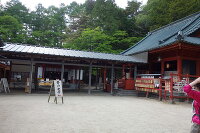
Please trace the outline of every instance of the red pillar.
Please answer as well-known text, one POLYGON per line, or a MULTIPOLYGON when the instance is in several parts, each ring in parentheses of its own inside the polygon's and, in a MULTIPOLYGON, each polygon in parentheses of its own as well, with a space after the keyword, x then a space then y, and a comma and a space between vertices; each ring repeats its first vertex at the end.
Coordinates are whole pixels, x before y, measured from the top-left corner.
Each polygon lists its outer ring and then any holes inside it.
POLYGON ((197 60, 196 63, 196 75, 198 75, 199 77, 200 73, 200 60, 197 60))
POLYGON ((177 71, 180 76, 182 73, 182 59, 179 55, 177 58, 177 71))
POLYGON ((125 73, 125 65, 123 65, 122 68, 122 78, 126 79, 125 78, 126 76, 125 73))
POLYGON ((164 63, 165 63, 162 59, 161 64, 161 76, 165 75, 164 74, 164 63))

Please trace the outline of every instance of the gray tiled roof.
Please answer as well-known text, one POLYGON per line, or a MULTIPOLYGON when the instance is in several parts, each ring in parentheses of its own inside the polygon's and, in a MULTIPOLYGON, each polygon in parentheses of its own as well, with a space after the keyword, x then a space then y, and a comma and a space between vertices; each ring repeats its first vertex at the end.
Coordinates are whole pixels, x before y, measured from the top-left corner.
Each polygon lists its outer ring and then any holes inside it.
POLYGON ((190 37, 189 35, 200 28, 200 12, 198 12, 194 14, 174 22, 170 24, 153 31, 149 33, 148 34, 146 37, 130 48, 121 53, 121 54, 126 55, 130 55, 147 51, 168 45, 169 45, 177 41, 181 41, 186 42, 193 44, 200 44, 200 39, 196 37, 190 37), (181 32, 183 36, 182 40, 178 40, 177 37, 179 31, 181 31, 181 32))
POLYGON ((35 54, 46 55, 59 56, 66 57, 83 58, 101 60, 116 61, 120 62, 124 62, 141 63, 146 63, 145 61, 136 57, 132 56, 121 55, 113 54, 100 53, 92 52, 80 51, 65 49, 56 48, 52 48, 37 46, 33 46, 21 44, 5 43, 6 44, 2 47, 2 51, 6 52, 19 53, 35 54))

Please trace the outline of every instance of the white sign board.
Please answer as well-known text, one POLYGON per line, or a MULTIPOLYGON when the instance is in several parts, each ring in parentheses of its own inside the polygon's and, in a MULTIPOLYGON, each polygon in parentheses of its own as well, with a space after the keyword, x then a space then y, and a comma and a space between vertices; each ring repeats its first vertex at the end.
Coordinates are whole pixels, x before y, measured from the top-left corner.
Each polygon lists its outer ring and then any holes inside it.
POLYGON ((0 84, 2 85, 0 85, 2 90, 2 86, 3 88, 6 93, 9 92, 10 92, 8 83, 7 78, 1 78, 0 84))
POLYGON ((54 80, 55 96, 56 97, 63 97, 63 93, 62 84, 61 80, 54 80))

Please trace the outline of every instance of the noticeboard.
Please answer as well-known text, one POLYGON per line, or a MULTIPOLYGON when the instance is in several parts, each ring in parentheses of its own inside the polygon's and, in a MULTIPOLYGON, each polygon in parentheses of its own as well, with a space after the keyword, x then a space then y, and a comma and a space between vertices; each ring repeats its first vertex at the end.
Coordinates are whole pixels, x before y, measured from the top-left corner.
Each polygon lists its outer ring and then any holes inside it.
POLYGON ((55 96, 56 97, 63 97, 63 93, 62 84, 61 80, 54 80, 55 96))
POLYGON ((57 98, 62 98, 62 104, 63 102, 63 91, 62 84, 61 80, 54 80, 52 85, 51 86, 49 94, 48 103, 50 101, 50 97, 53 96, 55 96, 54 103, 55 101, 57 105, 57 98))
POLYGON ((4 93, 10 92, 9 86, 8 83, 7 78, 1 78, 0 84, 0 88, 4 90, 6 92, 4 93))

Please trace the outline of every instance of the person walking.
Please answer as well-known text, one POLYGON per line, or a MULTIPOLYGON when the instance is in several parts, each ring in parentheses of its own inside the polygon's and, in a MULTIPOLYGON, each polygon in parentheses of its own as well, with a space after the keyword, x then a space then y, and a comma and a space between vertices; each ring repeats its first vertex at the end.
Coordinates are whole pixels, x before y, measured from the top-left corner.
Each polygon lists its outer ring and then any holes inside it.
POLYGON ((193 111, 194 115, 192 117, 192 121, 193 123, 191 127, 190 133, 200 133, 200 77, 199 77, 189 84, 184 86, 183 89, 185 93, 187 93, 188 96, 194 100, 192 106, 193 104, 193 111), (192 89, 193 88, 195 89, 192 89))

